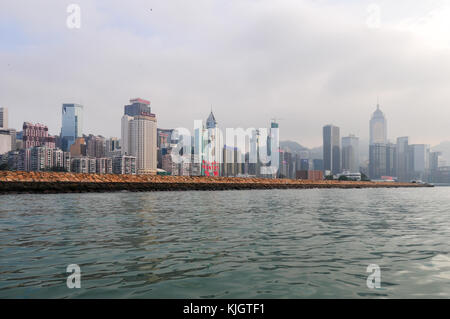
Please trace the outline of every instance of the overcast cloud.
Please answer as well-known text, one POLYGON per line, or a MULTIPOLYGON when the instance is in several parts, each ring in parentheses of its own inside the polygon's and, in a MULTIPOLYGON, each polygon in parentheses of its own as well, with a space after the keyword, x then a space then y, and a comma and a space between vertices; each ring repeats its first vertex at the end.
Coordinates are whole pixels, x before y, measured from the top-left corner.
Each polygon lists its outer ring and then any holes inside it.
POLYGON ((379 95, 381 107, 388 119, 388 134, 390 139, 406 135, 415 143, 437 144, 444 140, 450 140, 450 4, 445 1, 404 0, 392 1, 307 1, 291 0, 265 1, 231 0, 101 1, 41 1, 1 0, 0 8, 0 105, 10 108, 10 126, 19 129, 24 121, 39 122, 48 125, 52 134, 59 134, 61 122, 61 104, 66 101, 84 104, 84 132, 119 137, 123 106, 132 97, 151 99, 153 112, 157 115, 159 128, 186 127, 192 129, 194 119, 206 119, 212 106, 220 127, 268 127, 271 118, 279 118, 281 140, 291 139, 309 147, 321 145, 322 126, 329 123, 340 126, 342 135, 353 133, 364 139, 368 139, 368 123, 379 95), (71 2, 81 6, 81 29, 68 29, 66 8, 71 2), (377 4, 381 10, 379 29, 374 21, 370 4, 377 4))

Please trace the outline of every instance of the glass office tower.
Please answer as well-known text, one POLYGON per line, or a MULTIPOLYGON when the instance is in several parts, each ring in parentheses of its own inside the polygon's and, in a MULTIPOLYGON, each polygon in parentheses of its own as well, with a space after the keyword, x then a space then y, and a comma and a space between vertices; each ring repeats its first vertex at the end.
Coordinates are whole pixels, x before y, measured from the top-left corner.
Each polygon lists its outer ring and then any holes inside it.
POLYGON ((77 138, 82 136, 83 112, 83 106, 78 104, 63 104, 62 109, 62 120, 61 135, 62 147, 64 151, 70 151, 70 146, 74 143, 77 138))

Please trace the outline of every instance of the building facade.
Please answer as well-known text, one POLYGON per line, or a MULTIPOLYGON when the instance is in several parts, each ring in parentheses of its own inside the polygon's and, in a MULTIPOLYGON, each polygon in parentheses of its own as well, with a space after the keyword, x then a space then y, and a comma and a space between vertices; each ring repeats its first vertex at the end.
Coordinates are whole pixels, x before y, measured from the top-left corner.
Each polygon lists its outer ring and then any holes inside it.
POLYGON ((114 157, 112 162, 113 168, 113 173, 116 174, 128 174, 132 175, 136 174, 136 157, 132 156, 123 155, 114 157))
POLYGON ((340 131, 339 127, 331 125, 327 125, 323 127, 323 153, 324 171, 329 171, 335 175, 341 172, 341 158, 340 131))
POLYGON ((48 134, 48 127, 44 125, 39 123, 35 124, 27 122, 23 123, 22 139, 24 148, 29 148, 42 146, 50 148, 56 148, 56 138, 48 134))
POLYGON ((145 112, 142 113, 141 108, 146 105, 148 106, 149 102, 141 99, 136 99, 129 101, 133 103, 125 107, 125 113, 122 119, 122 151, 123 155, 129 155, 136 158, 136 174, 156 174, 157 164, 157 123, 155 114, 145 112), (142 115, 129 115, 139 113, 142 115), (140 102, 132 102, 138 100, 140 102))
POLYGON ((387 142, 387 120, 385 116, 381 110, 379 105, 377 105, 377 109, 376 110, 372 115, 370 122, 370 141, 369 145, 376 144, 386 144, 387 142))
POLYGON ((4 107, 0 107, 0 129, 7 129, 9 126, 8 120, 8 108, 4 107))
POLYGON ((91 134, 89 136, 85 137, 86 147, 86 156, 91 157, 98 158, 102 158, 106 156, 106 139, 102 136, 95 136, 91 134))
POLYGON ((357 173, 360 171, 359 152, 359 138, 353 135, 342 138, 342 171, 348 171, 352 173, 357 173))
POLYGON ((83 106, 79 104, 75 104, 62 104, 62 115, 61 140, 61 146, 64 151, 69 151, 71 146, 77 138, 82 137, 83 121, 83 106))
POLYGON ((409 153, 409 137, 398 137, 396 145, 396 155, 395 162, 396 160, 395 170, 395 174, 400 182, 406 182, 410 180, 409 171, 410 164, 409 153))

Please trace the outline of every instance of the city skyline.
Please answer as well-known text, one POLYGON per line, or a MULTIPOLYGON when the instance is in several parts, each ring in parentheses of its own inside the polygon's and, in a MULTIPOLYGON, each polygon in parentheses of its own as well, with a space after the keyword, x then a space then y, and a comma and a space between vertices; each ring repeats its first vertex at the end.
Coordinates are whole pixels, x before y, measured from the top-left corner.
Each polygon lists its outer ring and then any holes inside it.
POLYGON ((0 4, 0 17, 5 23, 2 45, 0 72, 5 75, 0 81, 0 105, 10 108, 10 127, 20 127, 24 121, 44 122, 52 133, 60 130, 58 119, 45 120, 64 100, 84 105, 89 116, 84 123, 86 131, 107 136, 120 136, 120 129, 112 124, 122 113, 120 102, 132 96, 149 96, 159 111, 160 127, 190 127, 186 112, 193 118, 201 118, 211 103, 223 127, 249 126, 262 127, 273 117, 281 118, 284 139, 296 141, 307 147, 319 147, 321 138, 316 129, 330 120, 343 129, 342 135, 355 134, 365 141, 369 138, 366 126, 368 112, 372 112, 377 96, 390 122, 389 137, 409 135, 418 143, 437 144, 450 139, 445 121, 450 115, 447 73, 450 68, 449 45, 444 26, 449 26, 449 5, 430 1, 378 2, 381 12, 380 25, 367 24, 369 1, 344 1, 337 5, 329 1, 282 1, 275 11, 269 1, 229 3, 218 1, 214 6, 202 2, 193 7, 182 2, 153 4, 151 13, 144 1, 133 1, 125 8, 114 2, 95 2, 79 1, 82 23, 80 29, 72 30, 65 25, 67 15, 65 2, 47 1, 41 4, 5 1, 0 4), (97 118, 104 118, 101 124, 97 123, 97 118))
MULTIPOLYGON (((349 129, 348 127, 343 127, 337 124, 333 121, 333 125, 345 130, 343 130, 344 134, 340 133, 341 137, 350 136, 357 136, 359 140, 361 140, 369 145, 370 145, 370 133, 372 125, 373 115, 379 112, 385 117, 385 113, 380 111, 381 104, 376 104, 376 111, 371 113, 372 117, 369 122, 369 129, 366 128, 367 134, 360 134, 362 135, 355 134, 356 130, 349 129)), ((434 144, 426 141, 422 143, 420 141, 425 140, 419 135, 415 135, 406 133, 404 136, 408 136, 411 140, 415 141, 415 144, 427 144, 432 148, 442 143, 450 142, 450 138, 447 139, 443 137, 437 144, 434 144)), ((117 135, 108 135, 100 131, 96 130, 92 131, 88 131, 83 128, 81 134, 92 134, 105 137, 106 138, 120 138, 121 134, 121 123, 120 118, 117 125, 119 131, 117 135)), ((323 148, 323 142, 317 145, 309 146, 301 142, 301 137, 293 138, 283 138, 281 135, 282 141, 293 141, 297 143, 302 146, 312 149, 323 148)), ((46 117, 47 121, 45 122, 34 120, 23 121, 21 125, 17 128, 10 125, 9 129, 15 129, 19 131, 23 124, 29 122, 38 124, 42 124, 48 127, 50 126, 47 123, 52 121, 48 121, 49 117, 46 117)), ((6 109, 6 116, 8 116, 7 122, 11 123, 17 121, 17 119, 11 121, 11 110, 7 107, 4 106, 1 108, 6 109)), ((49 129, 49 134, 53 136, 59 136, 64 125, 60 124, 58 130, 54 133, 49 129)), ((392 143, 396 143, 397 136, 390 136, 387 133, 386 138, 386 142, 392 143)), ((85 106, 77 103, 62 103, 64 110, 64 106, 73 105, 81 107, 83 109, 83 113, 86 113, 85 106)), ((283 126, 283 119, 271 118, 272 119, 267 118, 265 123, 262 124, 262 127, 266 127, 269 122, 274 120, 278 121, 281 120, 283 126)), ((170 129, 174 129, 176 127, 161 127, 158 119, 158 128, 170 129)), ((245 126, 241 127, 245 129, 252 127, 251 125, 245 126)), ((321 134, 316 134, 322 140, 323 138, 321 134)), ((192 124, 195 120, 199 120, 192 118, 192 124)), ((321 127, 325 126, 324 121, 321 126, 321 127)), ((225 128, 222 124, 220 128, 225 128)), ((386 125, 385 129, 387 130, 387 123, 386 125)), ((211 110, 210 115, 213 114, 211 110)), ((208 120, 206 118, 206 123, 208 120)))

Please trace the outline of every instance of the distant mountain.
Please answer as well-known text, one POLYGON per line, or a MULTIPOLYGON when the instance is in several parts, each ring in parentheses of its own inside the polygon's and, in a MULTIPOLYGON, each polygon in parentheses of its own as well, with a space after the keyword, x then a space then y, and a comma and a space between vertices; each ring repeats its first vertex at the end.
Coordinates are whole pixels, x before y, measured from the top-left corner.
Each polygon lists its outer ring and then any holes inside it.
POLYGON ((280 141, 280 148, 288 152, 295 153, 300 153, 303 151, 309 151, 309 149, 305 147, 294 141, 280 141))
POLYGON ((322 146, 314 148, 309 149, 294 141, 280 141, 280 148, 285 151, 288 152, 295 154, 301 155, 302 157, 306 157, 312 159, 321 159, 322 157, 322 146))

